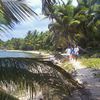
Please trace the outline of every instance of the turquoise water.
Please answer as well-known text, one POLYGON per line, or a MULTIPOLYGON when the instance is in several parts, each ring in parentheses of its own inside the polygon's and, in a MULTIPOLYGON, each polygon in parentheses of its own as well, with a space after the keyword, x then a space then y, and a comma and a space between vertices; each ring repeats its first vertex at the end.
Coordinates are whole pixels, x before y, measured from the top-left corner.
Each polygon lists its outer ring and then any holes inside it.
POLYGON ((34 56, 34 55, 30 53, 21 52, 13 51, 15 52, 12 51, 0 50, 0 58, 4 58, 8 57, 6 58, 11 57, 18 58, 16 57, 27 58, 33 58, 34 56))

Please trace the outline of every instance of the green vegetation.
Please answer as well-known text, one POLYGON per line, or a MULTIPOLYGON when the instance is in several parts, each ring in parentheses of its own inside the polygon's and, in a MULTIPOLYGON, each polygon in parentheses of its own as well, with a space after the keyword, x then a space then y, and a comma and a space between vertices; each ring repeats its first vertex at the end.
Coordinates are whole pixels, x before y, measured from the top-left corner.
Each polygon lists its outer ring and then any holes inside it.
MULTIPOLYGON (((13 39, 6 41, 8 42, 2 42, 4 41, 0 40, 0 45, 1 49, 15 49, 20 50, 18 49, 27 50, 41 50, 39 49, 48 50, 64 50, 69 44, 74 45, 72 44, 77 44, 84 48, 86 48, 90 50, 91 48, 100 49, 100 0, 77 0, 78 4, 75 8, 72 4, 72 0, 68 0, 68 2, 66 3, 62 2, 62 4, 59 2, 55 2, 60 0, 42 0, 42 8, 43 14, 53 20, 51 24, 49 24, 49 31, 47 32, 40 32, 40 33, 36 31, 32 32, 28 32, 26 37, 23 39, 11 38, 13 39)), ((71 94, 72 90, 80 86, 71 76, 71 75, 62 68, 59 66, 55 65, 49 61, 41 61, 37 58, 32 59, 2 58, 1 57, 0 62, 0 93, 6 96, 0 96, 0 100, 7 100, 7 94, 6 93, 1 91, 2 89, 2 85, 6 86, 9 90, 9 86, 13 86, 14 85, 17 89, 17 86, 24 87, 28 91, 30 88, 30 93, 32 97, 33 92, 35 89, 35 83, 36 83, 41 86, 39 87, 42 88, 45 84, 47 85, 53 89, 52 95, 53 95, 57 94, 61 100, 64 99, 63 96, 67 96, 71 94)), ((24 1, 25 0, 0 0, 0 31, 6 31, 8 27, 9 29, 13 28, 14 24, 26 19, 32 16, 36 15, 36 13, 29 7, 27 5, 24 1)), ((100 68, 100 59, 94 58, 92 58, 86 59, 85 58, 80 60, 88 67, 95 68, 100 68)), ((72 70, 72 66, 69 64, 64 67, 68 70, 72 70), (67 68, 65 67, 68 66, 67 68)), ((13 99, 12 95, 8 95, 9 97, 13 99)))
POLYGON ((96 69, 100 69, 100 58, 87 58, 89 59, 85 58, 81 58, 83 59, 80 59, 83 65, 85 65, 87 67, 96 69))
POLYGON ((100 19, 99 21, 100 15, 100 1, 96 0, 76 0, 78 1, 78 5, 79 6, 75 7, 71 5, 71 0, 69 0, 69 2, 67 4, 63 5, 56 5, 52 6, 49 12, 50 12, 48 15, 48 11, 46 15, 51 18, 53 19, 53 21, 49 26, 50 31, 52 31, 54 35, 53 40, 55 45, 55 49, 58 48, 66 48, 69 44, 74 45, 72 44, 77 44, 84 48, 96 48, 94 49, 100 48, 100 28, 99 30, 100 24, 100 19))
POLYGON ((31 32, 31 31, 28 32, 25 38, 21 39, 22 38, 12 38, 12 39, 5 42, 4 43, 1 39, 0 44, 0 48, 2 49, 17 50, 45 50, 45 51, 49 50, 53 50, 52 42, 51 39, 52 33, 48 31, 46 32, 39 32, 35 30, 36 31, 31 32))
MULTIPOLYGON (((68 2, 63 4, 54 4, 54 2, 53 1, 52 6, 50 3, 44 0, 47 4, 49 3, 49 6, 47 5, 44 5, 48 7, 48 11, 47 11, 44 6, 44 15, 52 19, 52 22, 48 25, 49 29, 49 31, 47 32, 39 32, 35 30, 34 32, 28 32, 26 37, 23 39, 18 39, 14 38, 6 42, 4 48, 10 49, 14 49, 31 50, 41 50, 39 49, 48 50, 54 50, 59 51, 57 50, 64 51, 66 47, 70 44, 73 45, 73 44, 77 44, 83 48, 90 50, 91 48, 100 49, 100 28, 99 30, 100 24, 100 1, 96 0, 95 1, 93 0, 87 1, 89 0, 77 0, 78 4, 79 5, 75 7, 71 4, 72 2, 72 0, 68 0, 68 2)), ((52 1, 54 0, 50 0, 52 1)))

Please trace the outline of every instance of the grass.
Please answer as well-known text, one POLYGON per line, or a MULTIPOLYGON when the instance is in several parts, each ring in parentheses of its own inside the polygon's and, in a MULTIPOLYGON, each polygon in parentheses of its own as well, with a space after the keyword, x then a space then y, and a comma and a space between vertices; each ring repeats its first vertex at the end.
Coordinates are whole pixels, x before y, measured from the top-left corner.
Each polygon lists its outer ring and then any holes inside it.
MULTIPOLYGON (((85 58, 84 58, 80 59, 80 60, 84 66, 85 65, 87 68, 91 68, 95 69, 100 70, 100 58, 87 58, 89 59, 85 58)), ((94 76, 96 78, 100 78, 100 73, 95 73, 94 76)))
POLYGON ((81 58, 80 61, 81 61, 83 65, 87 66, 89 68, 100 69, 100 58, 87 58, 89 59, 85 58, 81 58))

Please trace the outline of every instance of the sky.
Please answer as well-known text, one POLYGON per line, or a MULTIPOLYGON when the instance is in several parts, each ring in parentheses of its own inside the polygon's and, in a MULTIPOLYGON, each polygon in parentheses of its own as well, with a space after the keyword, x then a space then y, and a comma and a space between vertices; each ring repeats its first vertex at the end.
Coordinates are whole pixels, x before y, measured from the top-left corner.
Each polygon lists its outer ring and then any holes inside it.
MULTIPOLYGON (((34 17, 29 20, 24 21, 19 24, 16 24, 13 29, 14 30, 8 30, 8 32, 4 33, 0 33, 1 34, 0 39, 2 39, 4 41, 11 39, 12 37, 17 38, 24 38, 26 35, 28 31, 34 31, 35 29, 39 31, 39 32, 43 31, 47 31, 48 29, 48 25, 50 22, 50 20, 43 15, 42 15, 41 11, 41 7, 42 3, 41 5, 41 0, 27 0, 27 5, 28 3, 30 7, 31 6, 36 13, 38 13, 39 16, 36 16, 34 19, 34 17)), ((77 5, 77 4, 76 0, 73 0, 73 5, 77 5)), ((68 0, 64 0, 65 2, 68 0)))

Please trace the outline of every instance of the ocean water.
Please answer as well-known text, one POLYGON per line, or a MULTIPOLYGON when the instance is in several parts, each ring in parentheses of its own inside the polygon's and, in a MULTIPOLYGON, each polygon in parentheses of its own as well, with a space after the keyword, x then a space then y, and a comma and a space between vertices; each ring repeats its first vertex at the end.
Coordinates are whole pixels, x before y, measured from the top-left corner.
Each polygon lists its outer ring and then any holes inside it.
POLYGON ((12 51, 0 50, 0 58, 7 58, 11 57, 18 58, 16 57, 27 58, 33 58, 34 56, 34 54, 22 52, 12 51))

